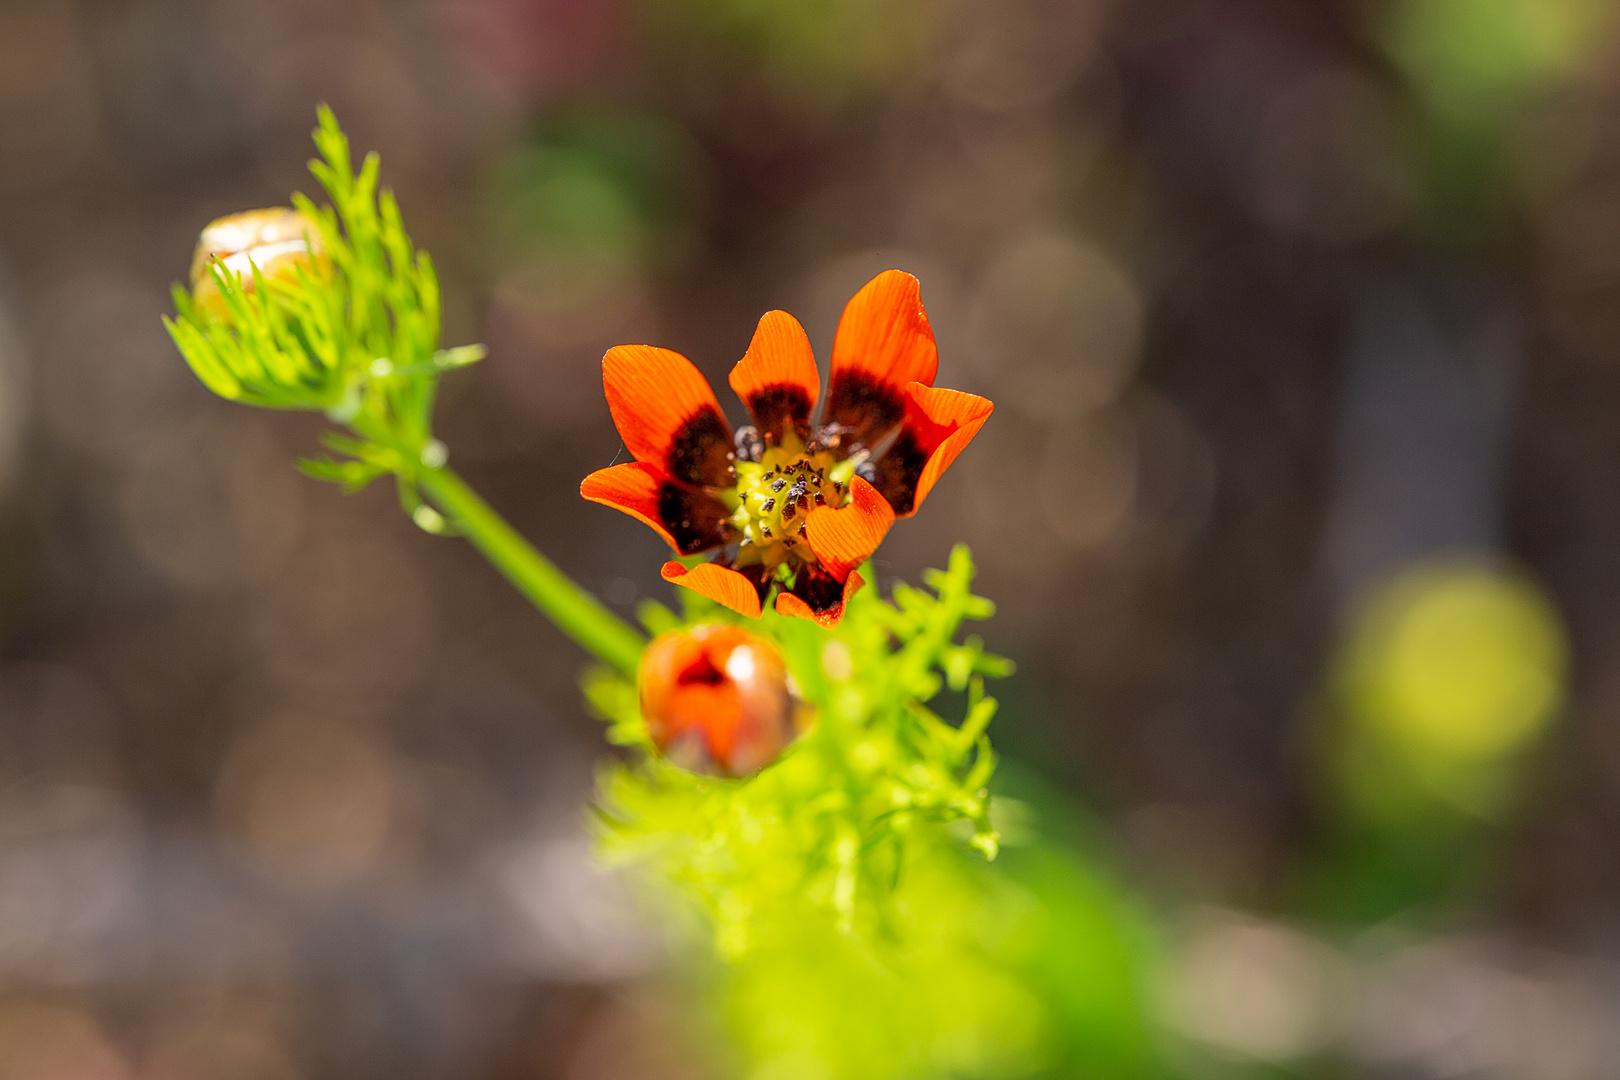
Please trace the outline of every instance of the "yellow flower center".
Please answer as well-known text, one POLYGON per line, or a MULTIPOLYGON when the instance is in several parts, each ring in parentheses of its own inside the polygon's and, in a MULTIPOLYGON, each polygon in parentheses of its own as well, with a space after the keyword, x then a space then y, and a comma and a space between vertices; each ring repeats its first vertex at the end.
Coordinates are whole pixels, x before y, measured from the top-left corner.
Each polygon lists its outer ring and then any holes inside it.
POLYGON ((857 463, 856 459, 837 460, 829 450, 809 452, 791 433, 781 446, 767 446, 759 462, 736 461, 737 483, 732 523, 742 535, 745 552, 751 545, 768 569, 774 569, 792 556, 805 563, 817 561, 806 538, 805 523, 810 511, 818 506, 842 507, 849 499, 849 481, 857 463))

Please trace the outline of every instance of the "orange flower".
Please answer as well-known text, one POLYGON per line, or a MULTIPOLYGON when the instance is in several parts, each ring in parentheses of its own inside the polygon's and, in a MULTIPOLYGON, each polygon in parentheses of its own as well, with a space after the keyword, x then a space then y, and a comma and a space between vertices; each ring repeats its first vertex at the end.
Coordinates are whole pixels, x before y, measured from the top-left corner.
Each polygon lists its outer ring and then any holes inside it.
POLYGON ((987 398, 932 386, 937 367, 936 347, 914 276, 892 269, 871 280, 846 306, 834 339, 828 390, 819 412, 820 378, 806 334, 796 319, 782 311, 767 312, 728 381, 755 421, 733 433, 708 382, 687 358, 666 349, 631 344, 610 349, 603 360, 604 388, 615 425, 636 461, 596 471, 583 481, 581 495, 618 509, 650 525, 682 556, 722 548, 715 561, 689 568, 670 560, 661 575, 748 616, 758 617, 773 585, 777 586, 776 611, 833 626, 841 619, 846 601, 863 583, 855 569, 874 552, 896 517, 909 517, 993 411, 987 398))

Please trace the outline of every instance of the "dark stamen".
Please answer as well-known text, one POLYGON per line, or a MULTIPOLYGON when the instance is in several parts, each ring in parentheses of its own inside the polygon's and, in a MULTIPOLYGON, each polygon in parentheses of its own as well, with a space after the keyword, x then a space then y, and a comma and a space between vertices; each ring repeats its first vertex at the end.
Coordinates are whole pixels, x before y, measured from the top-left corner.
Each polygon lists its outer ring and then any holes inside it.
POLYGON ((765 443, 756 428, 750 425, 746 425, 737 429, 734 435, 735 457, 746 461, 755 462, 761 461, 765 447, 765 443))

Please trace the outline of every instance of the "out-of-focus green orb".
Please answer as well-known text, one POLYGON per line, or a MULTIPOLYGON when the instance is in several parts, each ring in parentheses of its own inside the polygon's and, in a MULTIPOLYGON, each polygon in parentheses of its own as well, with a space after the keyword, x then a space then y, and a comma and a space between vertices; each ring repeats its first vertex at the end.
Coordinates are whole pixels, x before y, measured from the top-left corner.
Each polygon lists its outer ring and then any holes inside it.
POLYGON ((1533 582, 1504 569, 1477 562, 1449 561, 1419 565, 1391 580, 1369 598, 1353 630, 1346 656, 1345 687, 1353 714, 1387 746, 1405 756, 1438 765, 1480 763, 1504 758, 1529 745, 1556 716, 1564 700, 1568 650, 1562 622, 1552 604, 1533 582))
POLYGON ((1528 93, 1534 93, 1586 60, 1602 42, 1603 32, 1616 11, 1614 0, 1403 0, 1378 10, 1384 23, 1380 35, 1387 52, 1424 93, 1431 105, 1453 120, 1468 123, 1499 123, 1504 106, 1528 93))

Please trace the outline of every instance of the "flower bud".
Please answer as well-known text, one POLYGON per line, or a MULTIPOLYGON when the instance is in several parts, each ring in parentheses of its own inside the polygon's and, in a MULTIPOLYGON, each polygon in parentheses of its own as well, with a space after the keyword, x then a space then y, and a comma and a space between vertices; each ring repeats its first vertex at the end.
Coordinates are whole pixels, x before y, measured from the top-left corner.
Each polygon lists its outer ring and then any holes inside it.
POLYGON ((798 697, 780 652, 772 642, 731 625, 705 625, 667 633, 653 640, 643 653, 638 678, 641 710, 653 742, 671 761, 692 771, 737 777, 748 775, 771 763, 810 722, 812 712, 798 697))
POLYGON ((314 270, 327 265, 319 229, 311 219, 292 208, 278 207, 243 212, 219 218, 204 228, 195 251, 189 275, 196 304, 218 317, 227 311, 210 266, 217 265, 222 273, 239 277, 246 292, 254 289, 253 265, 267 282, 275 278, 294 279, 298 265, 314 270))

